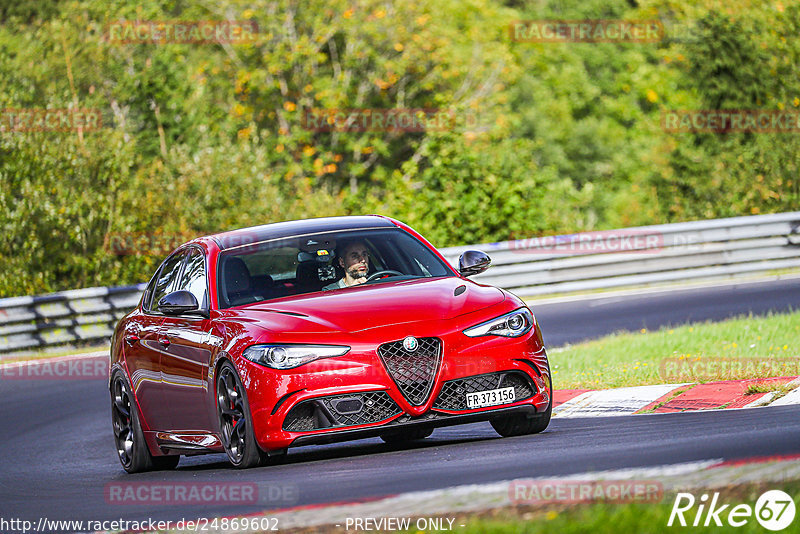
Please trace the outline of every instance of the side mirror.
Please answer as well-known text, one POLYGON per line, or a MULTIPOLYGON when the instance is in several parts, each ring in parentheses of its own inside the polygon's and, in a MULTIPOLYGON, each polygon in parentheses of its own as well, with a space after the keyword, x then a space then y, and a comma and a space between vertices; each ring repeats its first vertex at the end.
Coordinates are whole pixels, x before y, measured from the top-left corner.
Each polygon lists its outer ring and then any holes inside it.
POLYGON ((159 300, 158 307, 159 311, 167 315, 178 315, 193 312, 201 312, 197 299, 191 292, 184 290, 179 290, 168 294, 159 300))
POLYGON ((487 254, 481 251, 471 250, 467 250, 459 257, 459 272, 461 275, 466 277, 482 273, 491 265, 491 259, 487 254))

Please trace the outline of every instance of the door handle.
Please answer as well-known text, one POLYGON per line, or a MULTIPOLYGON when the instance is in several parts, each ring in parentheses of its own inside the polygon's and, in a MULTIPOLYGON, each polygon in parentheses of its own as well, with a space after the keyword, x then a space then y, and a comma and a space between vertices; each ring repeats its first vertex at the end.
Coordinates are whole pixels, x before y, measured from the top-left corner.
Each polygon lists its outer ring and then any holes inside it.
POLYGON ((159 336, 158 340, 161 345, 165 347, 169 346, 171 342, 168 336, 164 335, 160 336, 159 336))
POLYGON ((124 336, 124 340, 127 344, 132 346, 140 340, 138 333, 126 333, 124 336))

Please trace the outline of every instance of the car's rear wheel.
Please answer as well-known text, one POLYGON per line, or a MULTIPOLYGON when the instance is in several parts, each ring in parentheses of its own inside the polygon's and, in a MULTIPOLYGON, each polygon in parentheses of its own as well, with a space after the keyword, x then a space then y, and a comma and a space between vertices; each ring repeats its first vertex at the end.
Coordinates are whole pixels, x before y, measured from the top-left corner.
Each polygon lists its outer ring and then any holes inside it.
POLYGON ((408 429, 401 432, 393 432, 379 435, 380 437, 386 444, 393 444, 406 442, 410 441, 419 440, 426 438, 432 434, 434 428, 415 428, 411 429, 408 429))
POLYGON ((220 368, 217 379, 216 393, 222 443, 228 456, 230 463, 235 467, 244 469, 266 464, 268 455, 260 449, 255 440, 252 420, 245 392, 238 375, 232 364, 226 361, 220 368))
POLYGON ((116 374, 112 381, 111 393, 112 407, 112 423, 118 456, 123 469, 130 474, 145 471, 174 469, 180 461, 180 455, 158 456, 152 456, 146 443, 131 392, 125 380, 120 374, 116 374))
POLYGON ((526 414, 515 414, 496 418, 490 420, 491 425, 497 433, 504 437, 508 437, 539 433, 545 430, 548 426, 551 418, 553 397, 552 392, 552 382, 548 376, 549 397, 550 402, 546 411, 531 418, 526 414))

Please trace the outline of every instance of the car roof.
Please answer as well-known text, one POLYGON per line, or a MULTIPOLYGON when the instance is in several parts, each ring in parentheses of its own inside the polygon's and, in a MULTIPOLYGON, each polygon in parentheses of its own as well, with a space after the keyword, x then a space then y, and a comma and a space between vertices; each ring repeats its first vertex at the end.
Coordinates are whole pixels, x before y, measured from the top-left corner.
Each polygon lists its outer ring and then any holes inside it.
POLYGON ((235 230, 207 236, 215 241, 221 250, 257 243, 268 240, 323 232, 375 228, 389 228, 396 227, 389 219, 375 215, 351 216, 317 218, 274 223, 235 230))

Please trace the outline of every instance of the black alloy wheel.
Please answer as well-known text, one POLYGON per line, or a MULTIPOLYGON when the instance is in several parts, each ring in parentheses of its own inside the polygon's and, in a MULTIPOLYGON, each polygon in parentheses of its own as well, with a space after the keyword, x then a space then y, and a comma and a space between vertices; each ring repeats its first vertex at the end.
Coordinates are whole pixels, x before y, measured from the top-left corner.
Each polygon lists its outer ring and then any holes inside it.
POLYGON ((248 468, 263 465, 267 462, 268 455, 260 449, 255 440, 253 427, 249 407, 244 389, 233 365, 226 361, 220 368, 216 383, 217 403, 221 437, 222 442, 231 464, 238 468, 248 468))

